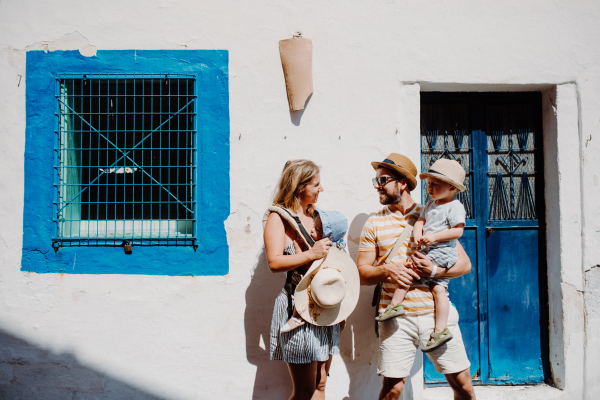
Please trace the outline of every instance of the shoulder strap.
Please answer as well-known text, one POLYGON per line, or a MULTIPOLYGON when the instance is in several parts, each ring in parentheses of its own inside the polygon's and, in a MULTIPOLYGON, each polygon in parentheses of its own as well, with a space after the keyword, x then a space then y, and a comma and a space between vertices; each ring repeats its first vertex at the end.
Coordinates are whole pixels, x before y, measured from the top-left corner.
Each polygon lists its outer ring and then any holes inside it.
POLYGON ((307 247, 311 247, 314 245, 314 241, 303 226, 299 218, 292 212, 282 207, 276 206, 270 206, 266 211, 263 217, 263 229, 265 225, 267 220, 270 213, 275 212, 293 228, 302 240, 307 247))
POLYGON ((296 222, 300 230, 300 232, 303 236, 311 248, 312 247, 313 247, 315 242, 314 240, 306 230, 303 225, 301 221, 297 215, 293 215, 288 209, 283 208, 296 222))
POLYGON ((375 261, 374 265, 381 265, 386 263, 389 259, 390 261, 399 252, 400 248, 406 239, 412 232, 414 225, 420 216, 414 214, 408 221, 406 226, 401 233, 397 239, 394 246, 390 252, 378 263, 375 261))

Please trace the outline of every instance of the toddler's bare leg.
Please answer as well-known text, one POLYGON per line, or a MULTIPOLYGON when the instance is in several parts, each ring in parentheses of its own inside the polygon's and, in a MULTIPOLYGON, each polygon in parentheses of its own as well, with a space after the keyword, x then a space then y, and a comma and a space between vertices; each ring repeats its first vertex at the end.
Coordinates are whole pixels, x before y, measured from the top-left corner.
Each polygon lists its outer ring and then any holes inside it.
POLYGON ((305 322, 295 308, 294 309, 292 317, 287 321, 287 323, 279 330, 283 333, 288 332, 302 325, 304 325, 305 322))
POLYGON ((394 306, 402 302, 404 299, 407 292, 406 290, 397 288, 399 289, 397 289, 395 290, 391 301, 391 306, 394 306))
POLYGON ((433 283, 432 292, 434 298, 435 306, 435 327, 434 332, 438 333, 443 331, 446 327, 449 313, 449 300, 444 286, 433 283))

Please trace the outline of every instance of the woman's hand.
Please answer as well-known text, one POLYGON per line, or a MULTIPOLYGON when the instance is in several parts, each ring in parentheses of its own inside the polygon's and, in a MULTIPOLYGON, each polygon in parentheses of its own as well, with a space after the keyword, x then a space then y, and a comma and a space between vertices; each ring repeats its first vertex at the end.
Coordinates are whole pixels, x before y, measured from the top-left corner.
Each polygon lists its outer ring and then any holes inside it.
POLYGON ((316 242, 312 248, 308 251, 310 254, 311 259, 315 260, 323 258, 328 254, 329 248, 333 245, 332 241, 328 238, 324 238, 316 242))

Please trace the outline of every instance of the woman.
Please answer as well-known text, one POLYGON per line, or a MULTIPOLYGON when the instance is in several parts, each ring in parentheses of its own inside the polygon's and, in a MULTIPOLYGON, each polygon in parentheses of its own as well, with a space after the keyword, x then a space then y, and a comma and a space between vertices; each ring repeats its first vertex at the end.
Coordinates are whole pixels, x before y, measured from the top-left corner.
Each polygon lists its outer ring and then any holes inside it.
MULTIPOLYGON (((289 332, 281 333, 280 328, 288 321, 288 295, 284 289, 276 298, 271 328, 270 356, 272 360, 282 360, 287 363, 293 385, 293 392, 289 400, 325 399, 325 385, 333 354, 339 354, 340 324, 332 326, 316 326, 307 323, 289 332)), ((312 262, 327 255, 332 242, 327 238, 319 240, 309 249, 303 239, 298 237, 296 230, 276 212, 271 212, 265 225, 264 240, 269 267, 272 272, 285 272, 291 275, 291 284, 295 287, 312 262)), ((285 164, 272 205, 285 208, 295 213, 306 230, 315 236, 313 217, 314 205, 323 189, 318 166, 307 160, 292 160, 285 164)))

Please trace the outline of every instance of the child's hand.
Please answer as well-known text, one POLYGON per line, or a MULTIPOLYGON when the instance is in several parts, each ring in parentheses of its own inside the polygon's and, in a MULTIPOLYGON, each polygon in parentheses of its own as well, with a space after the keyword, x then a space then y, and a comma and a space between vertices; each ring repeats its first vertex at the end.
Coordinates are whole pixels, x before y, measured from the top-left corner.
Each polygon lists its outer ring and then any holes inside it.
POLYGON ((413 235, 415 243, 419 244, 419 243, 422 238, 422 234, 414 233, 413 235))
POLYGON ((435 242, 435 240, 433 240, 433 235, 429 234, 430 235, 425 235, 420 239, 419 244, 425 246, 427 246, 435 242))

